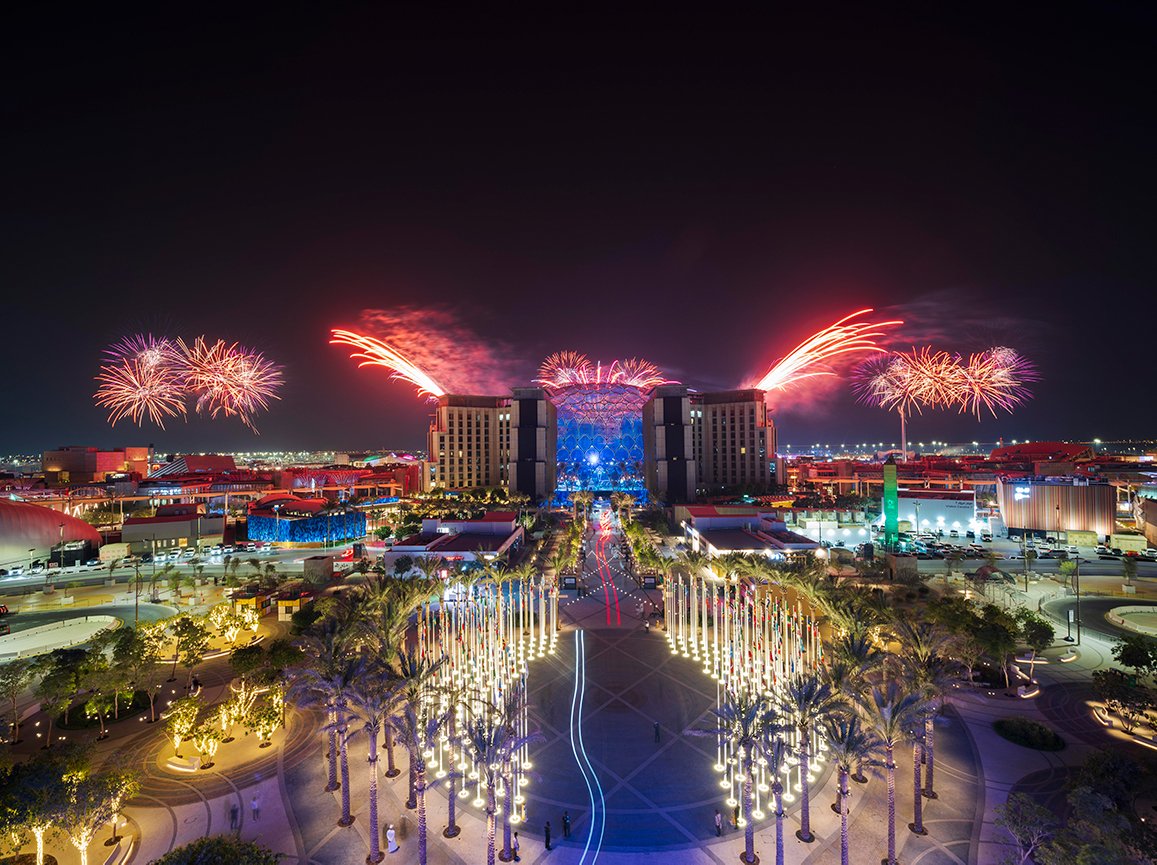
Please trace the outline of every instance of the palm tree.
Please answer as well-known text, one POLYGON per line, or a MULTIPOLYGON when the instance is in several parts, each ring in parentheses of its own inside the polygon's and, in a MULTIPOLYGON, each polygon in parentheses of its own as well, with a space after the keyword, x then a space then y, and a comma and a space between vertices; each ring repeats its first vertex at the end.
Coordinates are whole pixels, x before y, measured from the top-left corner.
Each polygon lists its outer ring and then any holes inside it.
POLYGON ((921 786, 921 757, 923 740, 920 715, 927 715, 926 708, 922 707, 916 714, 912 721, 912 728, 907 732, 912 744, 914 821, 909 824, 909 828, 914 834, 923 835, 928 834, 923 825, 922 809, 923 805, 923 798, 921 786))
POLYGON ((338 776, 338 696, 353 679, 353 672, 347 669, 352 663, 348 631, 331 618, 315 633, 304 637, 298 642, 308 663, 297 672, 290 694, 298 702, 306 707, 322 709, 329 720, 323 728, 329 741, 330 778, 324 789, 331 791, 339 789, 338 776))
MULTIPOLYGON (((396 673, 399 688, 398 693, 397 714, 401 715, 408 711, 418 718, 422 717, 424 703, 427 697, 432 678, 445 660, 440 659, 432 663, 415 649, 398 649, 395 661, 396 673)), ((417 775, 419 762, 424 764, 421 752, 413 750, 412 741, 406 748, 408 756, 409 792, 405 805, 408 809, 417 809, 417 775)), ((397 729, 391 723, 388 727, 392 734, 397 729)), ((393 735, 390 739, 391 748, 393 743, 393 735)))
POLYGON ((437 556, 432 557, 424 556, 417 559, 416 565, 419 571, 422 573, 426 580, 433 582, 438 576, 441 570, 447 567, 442 558, 437 556))
POLYGON ((497 768, 501 761, 505 738, 505 732, 501 724, 495 717, 493 707, 487 706, 482 713, 473 715, 467 720, 465 734, 478 776, 479 785, 485 784, 486 794, 485 807, 487 831, 487 865, 495 865, 496 819, 497 807, 495 793, 498 772, 497 768))
MULTIPOLYGON (((447 716, 447 738, 452 743, 459 743, 458 711, 465 706, 466 690, 464 686, 451 681, 440 689, 445 701, 447 716)), ((443 831, 443 836, 447 838, 455 837, 462 832, 456 821, 457 780, 461 773, 455 771, 451 761, 447 774, 447 781, 449 785, 448 800, 448 819, 447 826, 443 831)))
POLYGON ((740 756, 740 770, 743 774, 742 799, 742 810, 745 832, 745 850, 743 861, 749 863, 757 862, 754 851, 754 821, 752 817, 753 792, 757 756, 765 751, 768 745, 780 729, 774 707, 763 696, 753 696, 745 692, 739 693, 729 692, 726 699, 719 708, 713 710, 719 722, 713 729, 687 731, 692 735, 703 735, 728 738, 735 746, 740 756))
POLYGON ((679 553, 677 560, 682 567, 686 570, 689 576, 697 576, 703 568, 707 566, 710 558, 706 553, 692 550, 686 550, 679 553))
POLYGON ((927 798, 937 798, 934 788, 934 720, 959 671, 959 664, 948 657, 952 645, 951 636, 938 626, 927 623, 915 624, 907 620, 898 620, 893 627, 893 632, 901 646, 900 658, 902 662, 901 672, 910 689, 921 697, 923 704, 923 753, 926 764, 926 774, 923 795, 927 798))
POLYGON ((785 815, 783 807, 783 770, 788 750, 788 746, 785 740, 777 733, 765 748, 763 755, 767 763, 767 770, 773 779, 772 788, 776 825, 775 833, 776 841, 776 865, 784 865, 783 820, 785 815))
POLYGON ((425 713, 421 704, 405 702, 400 705, 397 713, 390 716, 387 723, 393 731, 396 741, 400 742, 410 755, 418 817, 418 865, 426 865, 427 859, 426 764, 426 753, 437 746, 441 732, 448 722, 448 712, 441 710, 431 713, 425 713))
POLYGON ((807 844, 815 838, 810 829, 810 794, 808 782, 811 732, 816 725, 837 710, 841 704, 840 698, 820 676, 812 671, 798 674, 787 682, 780 698, 780 709, 786 719, 796 727, 799 737, 798 747, 801 787, 801 828, 796 833, 798 838, 807 844))
POLYGON ((575 520, 580 519, 580 513, 584 519, 587 511, 594 500, 594 496, 592 492, 585 490, 580 490, 571 494, 571 499, 575 509, 575 520))
POLYGON ((363 658, 359 662, 357 675, 347 696, 350 716, 363 724, 362 730, 366 733, 368 742, 369 786, 369 824, 370 852, 366 862, 379 863, 385 856, 381 851, 378 812, 378 739, 384 725, 389 722, 396 697, 395 682, 381 666, 368 658, 363 658))
POLYGON ((616 509, 620 515, 620 519, 625 522, 630 520, 630 510, 636 503, 635 497, 626 493, 620 494, 618 504, 616 509))
POLYGON ((846 716, 827 719, 823 725, 824 737, 827 742, 838 772, 837 810, 841 819, 841 865, 849 865, 848 811, 848 780, 852 772, 871 760, 879 753, 880 742, 873 732, 865 729, 859 718, 846 716))
POLYGON ((540 732, 534 731, 521 738, 518 734, 518 728, 525 705, 525 697, 519 689, 515 688, 508 692, 502 704, 496 707, 499 713, 496 720, 502 728, 504 736, 503 740, 502 759, 500 763, 504 794, 503 810, 506 818, 503 822, 503 848, 500 858, 505 862, 513 858, 511 837, 512 827, 511 818, 514 813, 514 798, 517 792, 517 785, 513 770, 513 757, 523 746, 542 740, 540 732))
POLYGON ((895 772, 894 751, 912 725, 921 705, 919 695, 905 691, 897 681, 891 680, 884 685, 875 685, 869 693, 857 702, 866 721, 878 737, 885 752, 888 804, 888 844, 887 865, 896 865, 895 830, 895 772))

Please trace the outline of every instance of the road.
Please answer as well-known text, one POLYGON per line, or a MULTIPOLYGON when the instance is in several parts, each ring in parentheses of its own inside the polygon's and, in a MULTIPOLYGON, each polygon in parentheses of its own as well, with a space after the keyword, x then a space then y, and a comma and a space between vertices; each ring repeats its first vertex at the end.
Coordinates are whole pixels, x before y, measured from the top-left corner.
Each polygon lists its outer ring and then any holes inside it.
MULTIPOLYGON (((22 594, 44 587, 46 576, 51 576, 53 584, 88 585, 98 585, 109 578, 109 570, 105 567, 77 570, 70 568, 45 573, 0 577, 0 593, 22 594)), ((325 549, 311 548, 293 548, 262 552, 238 552, 230 555, 240 562, 239 576, 252 575, 253 569, 247 564, 250 559, 257 559, 263 568, 268 563, 276 564, 281 573, 301 571, 304 558, 315 555, 342 555, 351 549, 350 543, 325 549)), ((193 574, 193 566, 188 558, 169 563, 148 563, 141 566, 142 577, 147 581, 154 571, 159 573, 166 564, 173 564, 181 574, 193 574)), ((209 578, 225 575, 226 567, 224 561, 210 561, 198 560, 198 564, 204 568, 203 574, 209 578)), ((113 574, 114 578, 123 582, 133 573, 133 568, 121 565, 113 574)), ((367 554, 372 558, 380 554, 380 549, 367 549, 367 554)))

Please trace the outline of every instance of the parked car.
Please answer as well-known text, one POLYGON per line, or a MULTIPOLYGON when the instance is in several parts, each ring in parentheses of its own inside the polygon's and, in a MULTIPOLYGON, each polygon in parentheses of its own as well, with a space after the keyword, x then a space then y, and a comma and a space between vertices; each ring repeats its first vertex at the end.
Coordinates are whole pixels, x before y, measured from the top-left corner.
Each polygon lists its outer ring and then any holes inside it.
POLYGON ((985 542, 992 542, 993 538, 992 534, 986 533, 981 534, 981 540, 985 542))

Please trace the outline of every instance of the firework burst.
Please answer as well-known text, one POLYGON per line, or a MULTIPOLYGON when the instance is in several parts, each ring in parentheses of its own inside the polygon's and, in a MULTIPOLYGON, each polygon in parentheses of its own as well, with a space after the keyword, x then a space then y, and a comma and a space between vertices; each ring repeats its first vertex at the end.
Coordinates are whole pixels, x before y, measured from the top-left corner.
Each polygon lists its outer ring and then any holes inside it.
POLYGON ((166 363, 150 363, 137 357, 125 357, 104 365, 96 377, 99 387, 94 395, 96 405, 109 409, 108 422, 113 426, 125 417, 141 426, 146 417, 161 428, 165 429, 165 420, 186 416, 186 392, 183 379, 177 369, 166 363))
POLYGON ((830 365, 848 354, 867 352, 886 352, 875 340, 886 335, 885 329, 902 324, 899 320, 872 322, 852 320, 872 312, 872 308, 865 308, 848 315, 803 341, 784 357, 777 361, 754 386, 765 391, 780 390, 808 378, 836 375, 830 365))
POLYGON ((562 351, 548 356, 541 364, 536 382, 551 390, 559 390, 571 387, 592 387, 616 385, 648 391, 659 385, 677 383, 666 378, 655 365, 643 359, 633 358, 622 361, 616 360, 607 365, 592 361, 584 354, 571 351, 562 351))
POLYGON ((148 368, 159 366, 176 367, 181 363, 181 354, 176 343, 165 337, 158 338, 151 334, 136 334, 124 338, 106 349, 105 354, 116 361, 132 361, 148 368))
POLYGON ((958 355, 927 347, 903 352, 893 352, 860 365, 853 378, 853 389, 861 402, 898 412, 901 422, 902 449, 907 454, 906 419, 926 408, 935 409, 957 408, 961 413, 971 413, 979 420, 985 410, 995 417, 998 409, 1010 413, 1031 396, 1026 384, 1040 379, 1035 366, 1013 349, 1001 346, 970 355, 967 360, 958 355))
POLYGON ((977 354, 971 354, 966 362, 961 362, 957 390, 957 400, 961 412, 972 413, 979 419, 985 409, 995 417, 998 409, 1011 413, 1018 406, 1032 396, 1026 384, 1039 380, 1039 374, 1035 366, 1013 349, 999 346, 977 354))
POLYGON ((247 426, 256 431, 253 421, 255 413, 268 409, 270 400, 279 398, 276 392, 284 382, 281 367, 265 358, 262 354, 235 343, 230 344, 221 339, 211 343, 203 337, 197 337, 190 346, 182 340, 178 341, 187 389, 196 396, 196 411, 215 419, 220 415, 237 417, 247 426))
POLYGON ((416 387, 420 396, 425 396, 432 399, 444 395, 446 391, 431 377, 397 349, 380 340, 370 336, 340 329, 333 329, 330 343, 349 346, 359 349, 350 355, 351 359, 359 361, 359 367, 376 366, 389 370, 393 379, 405 381, 416 387))
POLYGON ((100 385, 95 395, 96 405, 110 409, 109 424, 128 418, 141 425, 146 417, 164 429, 164 419, 187 416, 187 399, 195 399, 196 410, 215 418, 221 415, 237 417, 256 433, 253 417, 270 406, 283 382, 282 369, 258 352, 221 340, 211 343, 201 336, 191 343, 145 334, 137 334, 123 339, 104 350, 108 359, 95 379, 100 385))

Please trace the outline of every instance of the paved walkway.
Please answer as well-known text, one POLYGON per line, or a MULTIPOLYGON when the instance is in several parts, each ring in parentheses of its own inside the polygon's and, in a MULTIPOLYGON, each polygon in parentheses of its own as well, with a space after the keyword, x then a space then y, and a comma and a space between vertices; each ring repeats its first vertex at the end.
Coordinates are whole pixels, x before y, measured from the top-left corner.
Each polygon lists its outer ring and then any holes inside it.
MULTIPOLYGON (((735 862, 744 845, 742 833, 728 826, 719 840, 713 835, 714 808, 727 812, 714 767, 712 740, 681 735, 688 727, 709 725, 715 685, 694 662, 671 654, 661 630, 646 631, 643 624, 649 597, 624 575, 612 542, 593 547, 587 564, 592 592, 582 599, 569 598, 561 605, 566 625, 555 656, 532 662, 529 679, 534 718, 548 740, 531 751, 537 772, 527 788, 527 822, 519 828, 524 863, 662 863, 666 865, 735 862), (589 778, 596 777, 603 793, 594 813, 572 745, 577 649, 583 649, 585 694, 580 726, 589 778), (592 818, 602 821, 606 819, 601 845, 586 845, 592 818), (551 852, 543 848, 544 821, 551 820, 556 846, 551 852), (561 839, 562 810, 571 811, 572 839, 561 839), (660 722, 660 743, 654 743, 653 722, 660 722)), ((289 727, 271 749, 227 752, 244 760, 243 766, 228 763, 224 745, 215 770, 175 776, 159 767, 167 746, 158 728, 132 724, 128 739, 118 731, 101 750, 146 772, 145 791, 127 810, 132 834, 144 838, 131 860, 142 865, 172 847, 205 835, 228 831, 230 805, 239 805, 241 838, 254 838, 284 854, 287 865, 345 865, 363 862, 368 848, 367 800, 369 779, 363 734, 355 734, 348 743, 354 826, 339 829, 340 793, 325 793, 326 769, 323 740, 312 717, 291 712, 289 727), (255 820, 249 805, 256 791, 261 812, 255 820)), ((974 865, 978 860, 975 821, 988 801, 975 772, 979 761, 969 731, 951 706, 937 724, 937 800, 924 802, 928 836, 915 836, 905 828, 912 818, 910 749, 897 754, 897 839, 904 865, 974 865)), ((485 814, 469 805, 458 808, 462 834, 448 841, 440 834, 447 821, 446 791, 437 788, 428 795, 429 862, 474 865, 485 857, 485 814)), ((812 788, 812 822, 817 841, 809 845, 796 840, 798 802, 792 805, 784 822, 787 863, 834 863, 839 861, 839 818, 830 808, 836 785, 828 772, 812 788)), ((853 864, 876 865, 885 852, 885 784, 873 776, 865 786, 853 785, 850 828, 853 864)), ((402 851, 386 861, 416 862, 416 813, 405 809, 405 756, 397 755, 402 774, 392 780, 379 776, 381 828, 395 823, 402 851)), ((198 670, 210 702, 223 695, 229 671, 222 658, 198 670)), ((764 862, 774 861, 774 820, 766 819, 756 826, 756 850, 764 862)), ((52 845, 64 865, 75 862, 70 846, 52 845)))

